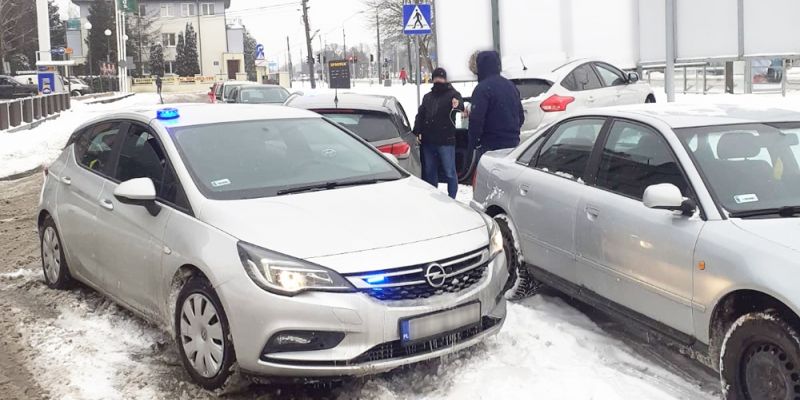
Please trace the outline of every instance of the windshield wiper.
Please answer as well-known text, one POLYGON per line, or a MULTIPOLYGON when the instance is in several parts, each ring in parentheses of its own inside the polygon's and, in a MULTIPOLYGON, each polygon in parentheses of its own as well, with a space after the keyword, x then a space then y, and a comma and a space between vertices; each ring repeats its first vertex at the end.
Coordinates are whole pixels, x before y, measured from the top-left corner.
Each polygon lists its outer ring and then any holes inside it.
POLYGON ((373 179, 367 179, 347 181, 332 181, 315 184, 296 187, 281 190, 277 192, 277 195, 283 195, 297 193, 314 191, 329 190, 341 187, 366 185, 369 184, 375 184, 380 182, 393 181, 398 179, 396 178, 388 178, 379 179, 375 178, 373 179))
POLYGON ((742 211, 734 212, 730 213, 731 217, 739 218, 743 218, 760 216, 777 215, 781 217, 793 217, 800 214, 800 206, 782 206, 784 207, 759 209, 742 211))

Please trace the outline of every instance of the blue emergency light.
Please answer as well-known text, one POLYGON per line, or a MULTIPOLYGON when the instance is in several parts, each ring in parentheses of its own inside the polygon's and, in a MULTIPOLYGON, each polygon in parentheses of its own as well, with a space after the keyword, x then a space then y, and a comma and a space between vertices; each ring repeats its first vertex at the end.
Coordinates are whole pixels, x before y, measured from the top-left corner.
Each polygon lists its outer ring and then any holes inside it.
POLYGON ((175 108, 164 108, 157 110, 157 119, 162 120, 168 120, 175 119, 179 117, 179 113, 177 109, 175 108))
POLYGON ((373 275, 375 276, 370 276, 365 279, 367 283, 373 284, 377 283, 381 283, 385 281, 386 277, 383 275, 373 275))

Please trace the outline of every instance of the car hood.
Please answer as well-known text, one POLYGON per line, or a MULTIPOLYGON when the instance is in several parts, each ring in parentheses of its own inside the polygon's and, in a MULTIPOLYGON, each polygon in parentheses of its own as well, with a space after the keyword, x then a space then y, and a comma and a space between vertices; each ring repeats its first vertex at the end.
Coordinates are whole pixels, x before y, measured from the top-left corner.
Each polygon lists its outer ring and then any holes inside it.
POLYGON ((742 219, 732 218, 731 220, 735 225, 744 230, 767 240, 795 251, 800 251, 800 243, 794 235, 796 232, 800 232, 800 219, 796 218, 780 218, 758 219, 742 219))
POLYGON ((257 199, 225 201, 209 200, 198 210, 198 218, 241 240, 275 251, 303 259, 350 253, 396 246, 449 236, 484 226, 483 218, 475 211, 451 199, 443 193, 417 178, 408 178, 390 182, 257 199))

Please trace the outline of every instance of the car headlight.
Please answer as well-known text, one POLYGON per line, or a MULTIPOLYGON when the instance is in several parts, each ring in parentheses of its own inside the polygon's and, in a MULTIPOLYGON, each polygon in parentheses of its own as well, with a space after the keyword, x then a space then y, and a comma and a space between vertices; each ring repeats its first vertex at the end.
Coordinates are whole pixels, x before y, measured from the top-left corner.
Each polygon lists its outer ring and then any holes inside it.
POLYGON ((290 296, 306 291, 351 292, 355 290, 352 285, 337 273, 324 267, 247 243, 240 241, 237 245, 241 261, 249 277, 260 287, 275 294, 290 296))
POLYGON ((488 216, 484 214, 482 214, 488 230, 489 236, 489 259, 493 258, 504 250, 504 246, 502 234, 500 229, 498 225, 495 220, 488 216))

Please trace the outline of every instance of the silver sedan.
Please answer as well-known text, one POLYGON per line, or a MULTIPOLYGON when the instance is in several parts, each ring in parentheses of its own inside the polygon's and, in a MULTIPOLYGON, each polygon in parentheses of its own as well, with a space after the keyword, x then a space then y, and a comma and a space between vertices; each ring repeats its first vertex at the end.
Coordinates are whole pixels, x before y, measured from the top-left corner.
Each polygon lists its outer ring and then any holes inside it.
POLYGON ((531 295, 544 283, 606 311, 626 316, 641 326, 656 330, 721 372, 722 389, 728 399, 795 399, 800 388, 800 295, 796 278, 800 263, 797 218, 800 212, 800 113, 772 108, 749 108, 737 106, 666 106, 589 110, 561 120, 533 136, 516 149, 487 153, 480 161, 472 206, 493 216, 503 229, 516 298, 531 295))

